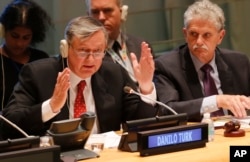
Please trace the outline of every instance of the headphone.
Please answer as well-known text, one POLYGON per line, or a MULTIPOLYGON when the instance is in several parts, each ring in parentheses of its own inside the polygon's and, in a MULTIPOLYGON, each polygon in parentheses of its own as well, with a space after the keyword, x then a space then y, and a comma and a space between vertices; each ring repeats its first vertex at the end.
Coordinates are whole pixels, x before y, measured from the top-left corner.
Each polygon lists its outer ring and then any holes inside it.
POLYGON ((128 6, 127 5, 123 5, 121 8, 121 19, 124 23, 126 21, 128 12, 128 6))
POLYGON ((63 70, 65 68, 67 64, 68 50, 69 47, 67 46, 69 46, 67 40, 63 39, 60 41, 60 47, 59 45, 60 52, 61 58, 62 56, 62 60, 63 70))
POLYGON ((60 51, 62 58, 67 58, 68 56, 68 42, 64 39, 60 41, 60 48, 59 46, 60 50, 60 51))

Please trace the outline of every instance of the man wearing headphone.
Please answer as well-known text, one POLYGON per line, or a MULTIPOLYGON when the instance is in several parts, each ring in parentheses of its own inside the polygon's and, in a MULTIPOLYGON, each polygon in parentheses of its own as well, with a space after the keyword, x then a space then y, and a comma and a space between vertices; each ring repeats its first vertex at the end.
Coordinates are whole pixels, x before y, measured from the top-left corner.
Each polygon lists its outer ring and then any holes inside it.
MULTIPOLYGON (((74 106, 77 96, 78 82, 85 81, 85 88, 81 92, 84 97, 86 111, 91 111, 96 113, 97 119, 94 125, 92 132, 97 133, 120 130, 120 124, 128 120, 152 117, 156 114, 156 110, 150 102, 134 94, 128 94, 123 90, 126 85, 136 90, 136 85, 131 79, 123 68, 117 64, 103 61, 108 40, 108 35, 105 29, 101 23, 92 17, 87 16, 85 17, 78 17, 69 22, 65 30, 65 34, 66 44, 62 43, 61 48, 63 57, 53 57, 25 65, 20 72, 19 83, 15 88, 7 107, 3 110, 3 115, 22 129, 29 135, 36 135, 40 136, 45 135, 52 122, 72 118, 74 118, 75 110, 74 106)), ((134 75, 139 83, 140 93, 156 100, 156 94, 154 85, 152 81, 154 70, 154 61, 147 43, 143 42, 141 45, 142 51, 139 63, 134 53, 130 54, 133 65, 134 75)), ((21 134, 4 124, 3 132, 5 133, 3 138, 19 138, 21 134)))
POLYGON ((132 79, 136 82, 133 71, 131 62, 131 58, 129 54, 132 52, 136 54, 137 59, 141 58, 140 57, 141 51, 141 44, 144 40, 140 38, 130 35, 126 33, 122 33, 121 30, 122 23, 127 20, 126 19, 128 6, 122 4, 122 0, 85 0, 87 8, 87 14, 95 18, 101 22, 104 26, 108 32, 109 36, 108 46, 107 53, 105 56, 105 60, 111 61, 120 64, 123 68, 127 70, 132 79))

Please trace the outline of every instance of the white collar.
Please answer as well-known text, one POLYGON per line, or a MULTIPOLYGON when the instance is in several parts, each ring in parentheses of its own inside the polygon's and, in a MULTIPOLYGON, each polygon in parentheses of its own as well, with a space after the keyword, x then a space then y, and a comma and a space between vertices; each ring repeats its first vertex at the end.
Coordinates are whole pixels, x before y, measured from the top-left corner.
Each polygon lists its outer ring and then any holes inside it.
POLYGON ((89 77, 85 79, 83 79, 81 78, 71 71, 70 74, 70 84, 72 85, 69 85, 73 88, 75 88, 80 81, 85 80, 86 82, 86 83, 87 88, 89 84, 90 86, 91 78, 92 77, 89 77))

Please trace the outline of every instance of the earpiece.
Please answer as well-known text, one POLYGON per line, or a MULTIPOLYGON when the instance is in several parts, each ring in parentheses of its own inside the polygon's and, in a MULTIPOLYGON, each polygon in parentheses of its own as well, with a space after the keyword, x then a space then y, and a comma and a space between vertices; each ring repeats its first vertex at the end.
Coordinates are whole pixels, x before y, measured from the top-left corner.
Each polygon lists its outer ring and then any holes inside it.
POLYGON ((2 23, 0 23, 0 38, 3 38, 4 36, 4 25, 3 27, 2 23))
POLYGON ((60 49, 61 55, 63 58, 67 58, 68 56, 68 42, 64 39, 60 41, 60 49))
POLYGON ((123 5, 121 9, 122 10, 121 13, 121 19, 124 23, 126 21, 128 12, 128 6, 127 5, 123 5))

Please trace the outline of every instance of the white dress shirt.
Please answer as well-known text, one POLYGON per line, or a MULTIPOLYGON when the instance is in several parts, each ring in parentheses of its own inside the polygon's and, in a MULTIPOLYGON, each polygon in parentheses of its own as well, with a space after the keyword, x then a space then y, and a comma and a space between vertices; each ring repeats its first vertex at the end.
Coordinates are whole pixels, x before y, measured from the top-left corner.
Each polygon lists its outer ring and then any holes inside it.
MULTIPOLYGON (((77 85, 82 79, 80 78, 72 72, 70 74, 70 87, 69 91, 70 97, 68 97, 66 102, 67 102, 69 109, 69 119, 72 119, 74 115, 74 102, 76 97, 77 91, 77 85)), ((83 92, 84 97, 87 110, 88 111, 90 111, 96 113, 95 103, 91 86, 91 78, 89 78, 85 79, 86 82, 86 86, 83 92)), ((54 113, 53 112, 49 104, 50 100, 51 99, 49 99, 42 103, 42 118, 43 122, 45 122, 49 120, 58 114, 60 112, 54 113)), ((145 102, 153 105, 156 104, 152 101, 155 100, 156 100, 156 90, 154 84, 152 83, 154 87, 153 92, 150 94, 146 95, 145 94, 146 98, 141 97, 141 99, 145 102), (148 100, 147 98, 151 98, 153 100, 148 100)), ((96 117, 95 123, 92 130, 92 133, 99 133, 98 118, 96 117)), ((98 116, 98 114, 95 115, 98 116)))
MULTIPOLYGON (((217 107, 216 95, 211 95, 213 96, 205 97, 204 97, 200 110, 201 114, 202 114, 206 112, 213 112, 219 110, 218 105, 217 107)), ((221 87, 221 83, 219 77, 219 75, 216 63, 215 62, 215 57, 213 57, 213 58, 209 64, 210 64, 213 69, 210 73, 211 76, 214 80, 215 84, 217 88, 218 94, 223 94, 221 87)), ((190 54, 195 67, 197 73, 199 78, 199 81, 201 85, 203 92, 204 95, 204 87, 203 82, 204 74, 200 69, 204 64, 199 61, 194 55, 190 54)), ((225 115, 229 114, 228 113, 226 109, 223 109, 225 115)))

